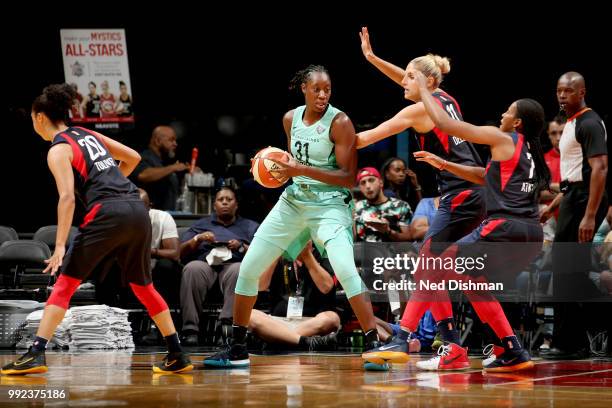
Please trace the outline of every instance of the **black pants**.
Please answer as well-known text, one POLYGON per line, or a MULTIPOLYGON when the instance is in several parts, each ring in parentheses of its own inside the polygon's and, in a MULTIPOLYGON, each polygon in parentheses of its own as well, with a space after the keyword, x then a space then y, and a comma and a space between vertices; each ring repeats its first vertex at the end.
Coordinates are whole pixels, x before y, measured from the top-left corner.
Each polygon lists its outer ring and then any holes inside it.
MULTIPOLYGON (((567 350, 575 350, 588 346, 586 330, 594 327, 602 312, 601 307, 609 305, 598 303, 584 303, 579 301, 600 297, 601 293, 595 285, 589 278, 588 274, 592 267, 592 244, 578 244, 578 230, 586 210, 589 195, 588 190, 581 187, 571 187, 564 195, 561 203, 552 253, 553 259, 553 286, 555 299, 559 300, 555 308, 554 340, 556 347, 567 350)), ((607 198, 604 194, 595 218, 595 230, 597 230, 606 215, 608 207, 607 198)))

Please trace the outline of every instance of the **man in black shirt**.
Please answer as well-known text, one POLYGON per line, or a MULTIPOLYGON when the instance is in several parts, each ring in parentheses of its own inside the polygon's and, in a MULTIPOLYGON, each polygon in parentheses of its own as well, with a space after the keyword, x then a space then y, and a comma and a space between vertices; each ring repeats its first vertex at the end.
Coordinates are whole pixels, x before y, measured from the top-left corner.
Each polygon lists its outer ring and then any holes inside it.
POLYGON ((179 191, 179 180, 176 173, 182 172, 188 169, 189 165, 185 163, 175 162, 175 152, 177 147, 176 136, 174 129, 168 126, 156 126, 152 133, 148 148, 140 153, 142 159, 130 178, 140 187, 146 190, 150 197, 153 208, 164 210, 174 210, 179 191))

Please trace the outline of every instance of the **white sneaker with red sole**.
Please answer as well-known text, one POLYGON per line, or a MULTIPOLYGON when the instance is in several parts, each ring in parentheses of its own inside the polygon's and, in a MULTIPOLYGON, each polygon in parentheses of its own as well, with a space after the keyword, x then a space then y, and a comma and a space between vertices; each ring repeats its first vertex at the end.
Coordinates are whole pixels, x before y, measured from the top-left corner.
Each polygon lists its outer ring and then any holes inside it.
POLYGON ((422 370, 434 371, 455 370, 464 370, 470 368, 470 363, 467 352, 467 349, 453 343, 449 343, 438 348, 438 356, 437 356, 425 361, 420 361, 416 363, 417 367, 422 370))

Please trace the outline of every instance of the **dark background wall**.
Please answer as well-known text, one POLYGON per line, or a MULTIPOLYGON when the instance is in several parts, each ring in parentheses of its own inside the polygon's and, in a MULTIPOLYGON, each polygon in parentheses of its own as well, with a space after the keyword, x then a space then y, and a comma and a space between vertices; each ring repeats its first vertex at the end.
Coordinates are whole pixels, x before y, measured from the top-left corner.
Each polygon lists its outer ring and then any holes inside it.
POLYGON ((187 161, 191 147, 201 147, 201 168, 218 174, 223 170, 225 149, 247 152, 268 145, 285 146, 280 117, 303 100, 286 89, 293 72, 313 63, 326 65, 334 81, 332 103, 347 112, 359 129, 386 119, 406 105, 401 89, 375 70, 362 57, 358 35, 361 25, 369 26, 375 53, 403 67, 412 58, 431 51, 451 58, 452 69, 443 86, 460 101, 465 119, 476 124, 497 120, 512 100, 528 96, 540 101, 551 119, 558 111, 555 96, 556 79, 564 72, 576 69, 587 78, 588 103, 604 117, 610 113, 608 69, 611 37, 603 15, 586 6, 535 13, 529 5, 507 4, 497 10, 452 8, 440 4, 417 7, 404 2, 384 10, 361 9, 358 5, 334 8, 318 4, 303 4, 296 10, 279 19, 259 7, 234 5, 218 6, 216 12, 203 12, 173 4, 147 11, 104 10, 41 10, 32 5, 25 18, 8 18, 2 29, 5 40, 3 54, 5 132, 0 157, 2 181, 0 224, 31 232, 41 225, 55 223, 56 192, 46 165, 47 144, 32 132, 29 115, 30 103, 46 84, 63 81, 59 28, 125 28, 137 123, 133 130, 111 135, 138 149, 146 145, 153 124, 173 121, 180 125, 179 156, 187 161), (231 137, 218 130, 218 117, 237 117, 237 130, 231 137))

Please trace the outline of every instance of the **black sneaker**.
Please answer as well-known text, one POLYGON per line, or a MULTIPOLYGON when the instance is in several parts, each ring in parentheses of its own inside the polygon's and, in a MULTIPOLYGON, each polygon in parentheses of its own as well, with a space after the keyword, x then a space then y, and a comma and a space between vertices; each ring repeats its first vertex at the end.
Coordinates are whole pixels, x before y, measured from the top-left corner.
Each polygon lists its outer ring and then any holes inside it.
POLYGON ((534 367, 534 364, 527 350, 523 349, 515 352, 507 350, 496 358, 495 360, 487 363, 483 363, 483 370, 486 372, 511 372, 530 369, 534 367))
POLYGON ((152 368, 155 373, 184 373, 193 370, 194 367, 186 353, 180 352, 172 352, 167 354, 161 362, 154 364, 152 368))
POLYGON ((337 345, 337 336, 335 332, 322 336, 317 335, 305 337, 305 341, 307 346, 308 351, 312 351, 335 350, 337 345))
POLYGON ((232 344, 234 345, 224 347, 222 350, 207 358, 203 362, 204 366, 218 368, 233 368, 248 367, 250 363, 248 352, 245 344, 232 344))
POLYGON ((43 373, 47 372, 48 368, 46 364, 45 351, 34 351, 31 346, 27 352, 15 361, 3 367, 0 371, 1 374, 6 375, 19 375, 43 373))

